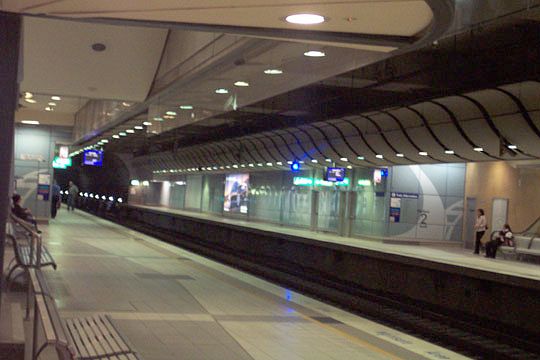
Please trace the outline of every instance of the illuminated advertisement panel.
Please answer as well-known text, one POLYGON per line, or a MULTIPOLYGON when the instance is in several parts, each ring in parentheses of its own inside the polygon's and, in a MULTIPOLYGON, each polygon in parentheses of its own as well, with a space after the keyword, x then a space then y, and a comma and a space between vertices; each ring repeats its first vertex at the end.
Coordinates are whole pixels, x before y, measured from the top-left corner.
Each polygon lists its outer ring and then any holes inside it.
POLYGON ((249 174, 231 174, 226 176, 224 198, 224 212, 247 214, 248 210, 248 204, 249 174))

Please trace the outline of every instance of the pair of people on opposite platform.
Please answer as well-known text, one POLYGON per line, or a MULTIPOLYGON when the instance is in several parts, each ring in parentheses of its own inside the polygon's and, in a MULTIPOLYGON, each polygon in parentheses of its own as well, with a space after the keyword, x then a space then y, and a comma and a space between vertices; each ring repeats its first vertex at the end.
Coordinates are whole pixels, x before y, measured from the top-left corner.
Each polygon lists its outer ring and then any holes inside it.
POLYGON ((514 247, 514 240, 512 231, 508 223, 503 226, 503 229, 493 236, 491 240, 486 244, 486 257, 491 258, 495 258, 498 247, 502 245, 514 247))

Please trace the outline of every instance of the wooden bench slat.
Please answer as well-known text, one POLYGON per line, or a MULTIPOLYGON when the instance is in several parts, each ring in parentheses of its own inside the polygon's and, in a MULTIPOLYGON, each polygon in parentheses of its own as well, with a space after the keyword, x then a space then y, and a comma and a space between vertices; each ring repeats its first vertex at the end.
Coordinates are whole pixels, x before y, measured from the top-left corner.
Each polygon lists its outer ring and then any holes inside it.
POLYGON ((67 327, 72 339, 76 346, 77 353, 82 357, 89 357, 90 355, 84 343, 84 339, 80 336, 79 332, 76 327, 74 322, 73 319, 66 319, 66 323, 67 327))
POLYGON ((108 354, 114 354, 114 352, 108 344, 105 338, 105 334, 103 334, 97 329, 93 318, 89 317, 82 320, 85 325, 85 331, 93 341, 93 345, 96 350, 97 354, 103 354, 104 356, 108 354))
POLYGON ((77 318, 73 318, 73 323, 74 323, 80 337, 87 350, 89 358, 90 357, 95 357, 99 355, 99 353, 95 347, 95 341, 84 331, 84 327, 83 323, 84 319, 77 318))
POLYGON ((43 297, 40 296, 36 298, 36 304, 38 311, 41 316, 41 320, 42 326, 44 330, 44 335, 47 341, 47 342, 54 341, 56 338, 53 325, 49 316, 49 314, 43 297))
POLYGON ((105 339, 113 351, 114 354, 118 354, 124 352, 131 350, 126 346, 126 348, 121 347, 115 339, 119 337, 116 332, 112 333, 105 325, 105 322, 109 320, 105 316, 95 315, 94 320, 96 325, 102 333, 106 335, 105 339))
POLYGON ((119 350, 116 352, 130 352, 132 351, 124 341, 110 321, 110 319, 104 316, 96 316, 96 323, 102 328, 104 332, 109 334, 109 340, 111 344, 114 348, 119 350))

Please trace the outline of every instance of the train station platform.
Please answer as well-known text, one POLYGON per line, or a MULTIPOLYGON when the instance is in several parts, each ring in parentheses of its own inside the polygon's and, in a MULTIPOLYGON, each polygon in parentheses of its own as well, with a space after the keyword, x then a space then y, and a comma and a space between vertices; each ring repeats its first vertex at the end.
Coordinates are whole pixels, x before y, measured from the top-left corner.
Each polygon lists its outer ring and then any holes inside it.
POLYGON ((77 210, 73 213, 62 210, 56 219, 43 228, 43 236, 58 265, 58 270, 46 269, 45 275, 62 316, 66 317, 102 313, 109 314, 121 332, 145 360, 188 359, 259 359, 263 360, 368 359, 466 359, 462 355, 326 304, 233 268, 213 261, 138 232, 77 210))

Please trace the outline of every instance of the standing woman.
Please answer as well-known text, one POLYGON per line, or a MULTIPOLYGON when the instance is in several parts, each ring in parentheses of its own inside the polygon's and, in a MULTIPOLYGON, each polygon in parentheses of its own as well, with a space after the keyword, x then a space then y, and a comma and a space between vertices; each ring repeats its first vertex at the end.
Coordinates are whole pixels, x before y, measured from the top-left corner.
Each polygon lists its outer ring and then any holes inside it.
POLYGON ((483 209, 478 209, 477 212, 477 218, 474 227, 476 233, 475 246, 474 254, 479 254, 480 247, 481 243, 481 239, 484 235, 487 229, 487 223, 485 215, 483 209))

